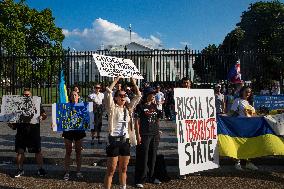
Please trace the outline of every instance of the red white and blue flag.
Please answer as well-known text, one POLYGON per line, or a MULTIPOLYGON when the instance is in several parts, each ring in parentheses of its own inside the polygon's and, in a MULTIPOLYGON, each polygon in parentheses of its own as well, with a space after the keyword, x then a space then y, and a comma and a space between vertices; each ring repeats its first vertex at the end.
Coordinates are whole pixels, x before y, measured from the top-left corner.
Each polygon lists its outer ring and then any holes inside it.
POLYGON ((240 83, 242 82, 241 78, 240 65, 240 61, 239 59, 236 63, 230 70, 227 77, 229 79, 227 80, 233 83, 240 83))

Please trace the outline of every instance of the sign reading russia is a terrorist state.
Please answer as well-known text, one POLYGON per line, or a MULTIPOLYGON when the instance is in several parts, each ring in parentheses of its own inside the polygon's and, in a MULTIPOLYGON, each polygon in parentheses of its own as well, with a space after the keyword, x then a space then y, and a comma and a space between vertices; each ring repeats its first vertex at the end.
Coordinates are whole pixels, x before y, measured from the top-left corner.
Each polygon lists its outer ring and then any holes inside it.
POLYGON ((115 57, 107 56, 97 54, 93 54, 93 57, 97 66, 101 76, 114 77, 121 76, 124 78, 128 78, 132 77, 136 79, 143 79, 143 77, 132 61, 133 60, 120 58, 115 57))
POLYGON ((190 173, 217 168, 219 167, 219 156, 217 146, 217 128, 216 119, 215 102, 215 98, 213 90, 209 89, 194 89, 174 88, 175 107, 176 115, 177 133, 178 143, 179 163, 180 175, 184 175, 190 173))

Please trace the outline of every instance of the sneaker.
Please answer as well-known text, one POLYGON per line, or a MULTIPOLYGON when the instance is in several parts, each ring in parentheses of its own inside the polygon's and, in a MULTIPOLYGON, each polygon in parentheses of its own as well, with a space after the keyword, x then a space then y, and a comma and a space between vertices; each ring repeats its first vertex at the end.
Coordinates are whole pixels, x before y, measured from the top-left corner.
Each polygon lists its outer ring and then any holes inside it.
POLYGON ((144 188, 143 184, 136 184, 136 188, 144 188))
POLYGON ((70 180, 69 179, 69 173, 67 173, 65 174, 63 179, 66 181, 70 180))
POLYGON ((45 170, 42 168, 41 167, 38 171, 38 175, 41 176, 45 176, 47 174, 45 170))
POLYGON ((252 170, 256 171, 257 169, 258 171, 258 167, 253 164, 254 163, 248 162, 246 164, 246 168, 252 170))
POLYGON ((18 169, 16 174, 14 176, 15 178, 22 177, 20 176, 24 175, 24 170, 22 169, 18 169))
POLYGON ((121 189, 126 189, 126 185, 122 185, 118 188, 121 189))
POLYGON ((241 171, 243 170, 241 166, 240 162, 237 162, 234 166, 236 170, 241 171))
POLYGON ((162 183, 159 179, 154 179, 153 184, 157 184, 158 185, 162 183))
POLYGON ((81 172, 77 172, 76 174, 77 178, 83 178, 83 174, 81 172))
POLYGON ((180 178, 182 180, 186 180, 186 175, 180 175, 179 179, 180 178))

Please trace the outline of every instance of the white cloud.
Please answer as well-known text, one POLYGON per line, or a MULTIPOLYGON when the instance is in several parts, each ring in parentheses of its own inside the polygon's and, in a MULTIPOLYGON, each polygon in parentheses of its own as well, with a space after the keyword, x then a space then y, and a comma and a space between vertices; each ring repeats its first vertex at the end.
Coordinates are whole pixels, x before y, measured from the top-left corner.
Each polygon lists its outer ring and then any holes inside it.
MULTIPOLYGON (((73 30, 63 29, 63 33, 65 36, 65 45, 70 47, 71 49, 74 48, 77 50, 93 50, 100 49, 100 46, 103 44, 105 47, 111 45, 125 45, 130 42, 129 31, 126 29, 120 26, 110 22, 101 18, 97 18, 92 24, 92 28, 86 28, 82 30, 76 29, 73 30)), ((153 35, 150 35, 149 38, 144 38, 140 36, 136 33, 132 31, 132 41, 143 45, 152 48, 158 48, 161 43, 161 40, 153 35)))

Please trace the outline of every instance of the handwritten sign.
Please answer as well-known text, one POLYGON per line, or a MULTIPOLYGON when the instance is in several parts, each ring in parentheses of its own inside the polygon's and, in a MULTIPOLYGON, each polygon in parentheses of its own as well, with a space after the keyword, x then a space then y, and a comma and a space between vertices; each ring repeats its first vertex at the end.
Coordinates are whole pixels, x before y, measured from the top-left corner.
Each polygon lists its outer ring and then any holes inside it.
POLYGON ((284 109, 284 95, 272 95, 270 96, 254 96, 254 105, 255 109, 259 109, 263 107, 268 108, 270 110, 280 109, 284 109))
POLYGON ((217 128, 216 119, 215 98, 213 90, 209 89, 193 89, 175 88, 174 91, 176 118, 177 131, 178 145, 179 163, 180 175, 184 175, 190 173, 217 168, 219 167, 219 159, 217 145, 217 128))
POLYGON ((31 97, 27 97, 16 95, 4 95, 2 99, 1 111, 0 118, 0 122, 17 123, 29 123, 34 124, 39 123, 40 110, 41 98, 36 96, 31 97))
POLYGON ((52 104, 52 121, 53 131, 58 131, 58 132, 62 131, 77 130, 89 130, 94 128, 93 106, 93 102, 85 103, 81 102, 83 103, 58 103, 52 104))
POLYGON ((115 57, 107 56, 97 54, 93 54, 93 57, 97 66, 101 76, 114 77, 121 76, 124 78, 128 78, 132 77, 136 79, 143 79, 143 77, 132 61, 133 60, 120 58, 115 57))

